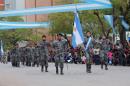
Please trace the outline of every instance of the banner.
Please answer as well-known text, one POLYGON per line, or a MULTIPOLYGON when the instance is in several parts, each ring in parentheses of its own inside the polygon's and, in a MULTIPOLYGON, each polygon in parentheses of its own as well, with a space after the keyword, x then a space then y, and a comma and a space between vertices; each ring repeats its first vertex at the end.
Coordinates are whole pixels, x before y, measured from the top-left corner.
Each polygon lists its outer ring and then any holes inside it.
POLYGON ((21 29, 26 28, 49 28, 49 22, 43 22, 39 23, 35 22, 37 23, 33 22, 28 23, 30 22, 27 23, 23 22, 4 22, 0 21, 0 30, 4 30, 8 29, 6 30, 11 29, 16 29, 16 28, 20 29, 23 28, 21 29))
POLYGON ((81 2, 90 3, 88 4, 92 3, 96 3, 105 5, 110 6, 112 5, 110 1, 111 0, 80 0, 81 2))
POLYGON ((130 39, 130 31, 126 31, 126 39, 129 43, 130 39))
POLYGON ((77 45, 83 44, 84 40, 84 38, 82 28, 81 26, 79 17, 77 12, 75 12, 74 16, 75 14, 74 25, 72 39, 72 44, 73 48, 75 48, 79 46, 77 45))
POLYGON ((0 49, 0 56, 3 57, 4 53, 3 47, 3 43, 1 39, 0 46, 1 44, 0 49))
POLYGON ((72 4, 63 5, 55 6, 50 6, 44 7, 32 8, 20 10, 6 11, 0 11, 0 17, 15 16, 23 16, 27 15, 42 14, 56 13, 59 12, 71 12, 75 11, 76 8, 78 11, 85 10, 90 10, 103 9, 112 8, 112 7, 111 3, 107 3, 105 4, 101 3, 97 3, 96 1, 96 4, 93 0, 93 3, 86 3, 72 4))
POLYGON ((113 34, 117 34, 116 33, 113 22, 113 16, 111 15, 104 15, 104 17, 107 21, 111 27, 113 32, 113 34))
POLYGON ((124 16, 120 16, 122 26, 123 26, 125 30, 129 30, 130 26, 126 21, 125 22, 124 16))

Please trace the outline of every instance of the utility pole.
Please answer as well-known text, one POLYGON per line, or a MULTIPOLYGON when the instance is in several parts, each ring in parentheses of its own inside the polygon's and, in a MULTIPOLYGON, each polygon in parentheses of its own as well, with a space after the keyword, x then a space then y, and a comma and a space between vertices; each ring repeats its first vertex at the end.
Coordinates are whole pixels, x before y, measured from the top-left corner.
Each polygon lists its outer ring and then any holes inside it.
POLYGON ((53 0, 51 0, 51 6, 53 6, 53 0))
MULTIPOLYGON (((35 13, 35 22, 37 22, 37 15, 35 13)), ((37 6, 37 1, 35 0, 34 4, 35 2, 35 9, 37 6)))
MULTIPOLYGON (((37 28, 35 28, 36 30, 35 29, 36 33, 36 41, 38 41, 38 33, 37 28)), ((37 15, 35 13, 35 22, 37 22, 37 15)), ((35 0, 34 5, 35 3, 35 9, 37 6, 37 1, 35 0)))

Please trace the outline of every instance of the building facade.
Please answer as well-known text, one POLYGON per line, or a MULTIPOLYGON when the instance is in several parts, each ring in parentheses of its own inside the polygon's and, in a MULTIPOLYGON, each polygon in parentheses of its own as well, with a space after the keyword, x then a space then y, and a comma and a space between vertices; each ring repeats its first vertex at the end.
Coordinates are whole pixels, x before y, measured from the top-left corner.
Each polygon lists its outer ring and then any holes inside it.
POLYGON ((0 0, 0 10, 4 10, 4 0, 0 0))
MULTIPOLYGON (((44 6, 51 6, 51 0, 27 0, 25 1, 26 5, 25 3, 26 8, 34 8, 44 6)), ((41 15, 35 15, 27 16, 26 19, 27 22, 36 22, 34 21, 39 22, 48 21, 48 15, 44 14, 45 15, 39 14, 41 15)))

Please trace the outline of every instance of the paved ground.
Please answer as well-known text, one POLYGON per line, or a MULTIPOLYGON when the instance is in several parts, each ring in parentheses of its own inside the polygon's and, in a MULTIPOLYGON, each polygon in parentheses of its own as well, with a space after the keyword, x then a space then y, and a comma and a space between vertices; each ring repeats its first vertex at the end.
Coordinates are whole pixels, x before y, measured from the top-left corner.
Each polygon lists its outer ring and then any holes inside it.
POLYGON ((85 65, 81 65, 69 64, 67 70, 66 64, 64 71, 65 71, 65 75, 61 76, 62 75, 56 75, 55 72, 54 64, 50 64, 49 67, 49 72, 47 73, 42 73, 40 72, 40 68, 34 67, 27 67, 15 68, 11 67, 11 65, 9 64, 1 64, 0 62, 0 86, 130 86, 130 67, 126 67, 116 66, 118 67, 113 66, 109 66, 109 70, 108 71, 100 69, 100 66, 91 66, 93 67, 92 69, 93 73, 91 74, 87 74, 85 71, 85 65))

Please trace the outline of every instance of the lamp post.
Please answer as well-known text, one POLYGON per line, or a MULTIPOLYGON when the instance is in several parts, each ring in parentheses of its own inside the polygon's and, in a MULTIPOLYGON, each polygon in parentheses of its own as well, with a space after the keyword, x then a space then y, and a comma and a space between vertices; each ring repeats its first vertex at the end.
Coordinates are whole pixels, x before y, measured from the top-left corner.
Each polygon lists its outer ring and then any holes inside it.
MULTIPOLYGON (((37 15, 35 13, 35 22, 37 22, 37 15)), ((37 6, 37 1, 35 0, 34 4, 35 2, 35 9, 37 6)))
POLYGON ((51 6, 53 6, 53 0, 51 0, 51 6))
MULTIPOLYGON (((37 36, 38 34, 37 27, 35 31, 36 31, 36 41, 38 41, 38 37, 37 36)), ((37 1, 36 0, 34 1, 35 7, 36 9, 37 6, 37 1)), ((35 13, 35 22, 37 22, 37 15, 35 13)))

